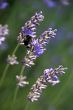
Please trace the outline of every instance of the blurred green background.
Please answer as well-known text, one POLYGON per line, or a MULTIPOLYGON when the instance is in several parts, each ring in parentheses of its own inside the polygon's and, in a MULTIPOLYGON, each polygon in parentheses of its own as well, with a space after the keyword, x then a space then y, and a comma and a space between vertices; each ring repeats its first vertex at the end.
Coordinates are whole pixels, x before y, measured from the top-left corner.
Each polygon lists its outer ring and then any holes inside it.
MULTIPOLYGON (((36 65, 31 67, 33 68, 26 68, 24 72, 24 73, 27 77, 27 79, 30 83, 29 85, 19 89, 16 99, 15 104, 13 108, 13 110, 73 110, 73 0, 69 1, 69 5, 67 5, 63 4, 60 0, 56 1, 57 2, 56 6, 51 6, 47 4, 50 2, 44 2, 47 0, 8 0, 9 5, 8 6, 8 7, 4 9, 0 9, 0 24, 5 25, 3 24, 8 24, 9 28, 9 34, 5 42, 5 44, 4 48, 0 47, 0 79, 2 76, 3 72, 6 65, 6 59, 9 53, 10 54, 11 54, 17 44, 17 37, 20 31, 21 26, 35 14, 35 12, 37 12, 42 11, 44 16, 45 17, 43 22, 37 27, 37 36, 38 36, 45 30, 49 27, 56 28, 57 30, 57 34, 55 38, 50 40, 50 41, 47 47, 47 51, 36 60, 35 64, 36 65), (44 90, 40 98, 37 102, 32 103, 27 100, 27 96, 29 92, 32 85, 33 84, 34 84, 36 80, 42 73, 45 68, 56 67, 58 67, 58 65, 63 65, 64 67, 68 67, 68 70, 66 70, 66 74, 61 77, 60 78, 61 82, 55 86, 54 87, 49 85, 48 86, 46 90, 44 90)), ((21 69, 22 65, 21 63, 18 65, 10 66, 8 70, 5 78, 2 87, 0 87, 0 110, 12 110, 12 106, 14 93, 16 86, 16 77, 17 73, 19 76, 21 69)), ((16 57, 17 56, 19 61, 21 61, 25 55, 26 51, 26 50, 25 46, 20 46, 20 47, 16 53, 16 57)))

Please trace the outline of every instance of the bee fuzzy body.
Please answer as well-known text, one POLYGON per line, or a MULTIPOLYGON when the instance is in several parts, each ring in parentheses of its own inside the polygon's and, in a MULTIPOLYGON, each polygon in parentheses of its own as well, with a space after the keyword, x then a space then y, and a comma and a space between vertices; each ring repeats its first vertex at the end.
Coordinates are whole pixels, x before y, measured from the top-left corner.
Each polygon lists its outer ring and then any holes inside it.
POLYGON ((30 43, 32 39, 33 38, 29 35, 26 35, 24 38, 24 42, 23 40, 24 45, 28 48, 30 48, 30 43))

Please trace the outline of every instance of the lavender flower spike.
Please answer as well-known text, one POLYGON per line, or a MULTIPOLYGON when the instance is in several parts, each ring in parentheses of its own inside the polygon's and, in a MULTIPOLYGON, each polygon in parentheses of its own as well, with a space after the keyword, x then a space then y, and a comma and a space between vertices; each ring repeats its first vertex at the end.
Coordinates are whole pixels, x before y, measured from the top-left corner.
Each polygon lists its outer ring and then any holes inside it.
POLYGON ((27 97, 31 102, 37 101, 41 94, 43 89, 46 89, 47 85, 47 83, 44 77, 43 76, 43 75, 39 77, 36 82, 32 87, 30 92, 29 93, 27 97))
POLYGON ((49 39, 55 37, 56 33, 54 33, 58 30, 54 29, 54 30, 51 28, 47 29, 49 30, 43 32, 39 38, 35 39, 33 39, 30 43, 31 46, 29 50, 27 50, 27 53, 25 57, 22 62, 23 62, 23 64, 29 67, 32 67, 30 66, 34 65, 34 60, 38 57, 43 54, 46 49, 45 47, 48 42, 49 39))
POLYGON ((47 30, 42 33, 38 39, 39 43, 43 44, 41 45, 45 45, 45 44, 49 42, 47 41, 51 38, 54 38, 56 34, 57 29, 52 30, 54 29, 50 28, 48 28, 47 30))
POLYGON ((36 31, 36 26, 39 25, 39 22, 43 21, 44 17, 42 14, 42 11, 38 12, 40 13, 35 13, 35 15, 31 17, 31 19, 30 20, 26 22, 24 26, 22 26, 21 31, 19 34, 18 38, 17 39, 19 43, 19 44, 24 45, 26 43, 24 42, 28 37, 35 38, 36 36, 36 34, 35 29, 36 31))
POLYGON ((44 88, 45 90, 46 88, 48 84, 48 83, 54 86, 55 85, 60 82, 59 80, 59 76, 64 74, 65 73, 64 70, 68 68, 63 68, 63 66, 59 66, 58 68, 52 69, 54 68, 46 69, 45 68, 43 75, 42 75, 37 79, 36 83, 32 86, 31 90, 28 95, 29 96, 27 96, 30 101, 32 102, 37 101, 41 94, 44 88))

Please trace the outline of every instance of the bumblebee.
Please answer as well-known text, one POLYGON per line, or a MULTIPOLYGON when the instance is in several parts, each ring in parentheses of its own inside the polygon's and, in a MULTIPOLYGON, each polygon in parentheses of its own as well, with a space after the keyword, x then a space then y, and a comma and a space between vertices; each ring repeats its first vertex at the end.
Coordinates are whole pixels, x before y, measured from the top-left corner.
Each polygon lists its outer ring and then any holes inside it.
POLYGON ((23 33, 19 33, 19 35, 17 39, 18 43, 21 45, 25 45, 27 47, 25 48, 30 48, 31 46, 32 36, 30 35, 24 35, 23 33))
POLYGON ((24 45, 28 48, 30 48, 31 43, 30 45, 30 43, 32 39, 33 38, 29 35, 26 35, 24 38, 24 42, 23 40, 24 45))

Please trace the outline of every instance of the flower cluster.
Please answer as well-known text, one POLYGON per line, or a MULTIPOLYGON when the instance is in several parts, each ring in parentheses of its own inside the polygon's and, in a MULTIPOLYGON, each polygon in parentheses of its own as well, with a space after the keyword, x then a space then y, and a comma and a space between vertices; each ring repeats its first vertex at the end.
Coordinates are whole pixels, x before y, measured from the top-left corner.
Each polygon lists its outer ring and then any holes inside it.
POLYGON ((32 86, 31 90, 28 95, 29 96, 27 96, 29 100, 33 102, 36 101, 37 101, 41 94, 43 89, 47 89, 46 88, 49 82, 51 85, 54 85, 60 82, 59 80, 59 76, 63 75, 65 73, 64 70, 68 68, 63 68, 63 66, 59 66, 58 68, 52 69, 54 68, 46 69, 44 70, 43 75, 42 75, 37 79, 36 83, 32 86))
POLYGON ((56 33, 54 33, 58 30, 54 29, 54 30, 51 28, 47 29, 49 30, 43 32, 40 36, 40 37, 37 38, 32 40, 31 43, 31 47, 28 51, 27 49, 27 53, 25 57, 22 62, 23 62, 23 64, 29 67, 32 67, 30 66, 34 65, 34 60, 42 54, 43 54, 46 49, 45 47, 49 40, 51 38, 55 37, 56 33))
MULTIPOLYGON (((21 30, 17 39, 19 44, 21 45, 25 45, 27 49, 27 51, 26 55, 22 61, 23 65, 24 65, 23 67, 25 66, 30 67, 36 63, 33 62, 37 59, 36 58, 43 54, 46 49, 46 44, 47 46, 48 42, 50 39, 55 37, 57 29, 55 29, 49 28, 45 31, 37 38, 36 39, 36 34, 35 29, 36 31, 36 26, 39 25, 40 22, 43 21, 44 17, 42 14, 42 11, 38 13, 35 13, 35 15, 31 17, 31 19, 25 23, 25 24, 21 29, 21 30)), ((60 67, 53 69, 55 68, 46 69, 44 70, 43 75, 42 75, 37 79, 36 83, 32 86, 31 90, 28 95, 28 99, 32 102, 37 101, 41 94, 44 88, 45 90, 46 88, 48 84, 48 83, 52 85, 53 86, 60 82, 59 77, 60 76, 64 74, 65 73, 64 70, 68 68, 64 68, 63 66, 58 66, 60 67)), ((26 80, 26 76, 23 76, 23 72, 24 70, 22 67, 20 74, 21 75, 16 75, 16 78, 18 82, 17 85, 19 87, 24 87, 24 86, 29 84, 28 80, 27 82, 26 80)), ((14 55, 16 51, 17 50, 19 45, 18 45, 12 55, 13 56, 8 55, 7 61, 9 65, 19 64, 18 60, 17 62, 17 57, 14 55)), ((8 33, 8 29, 6 24, 3 28, 0 24, 0 45, 5 39, 5 35, 9 34, 8 33)))
POLYGON ((35 13, 35 15, 31 17, 31 19, 25 23, 25 24, 21 29, 21 30, 17 39, 19 44, 21 45, 25 45, 27 47, 27 51, 26 55, 22 61, 22 62, 25 66, 30 67, 35 64, 34 61, 34 60, 42 54, 43 54, 46 49, 45 47, 49 40, 51 38, 55 37, 56 33, 57 30, 55 28, 54 30, 51 28, 50 28, 45 31, 37 38, 36 39, 36 34, 35 29, 36 31, 36 26, 39 25, 39 22, 43 21, 44 17, 42 14, 42 11, 38 12, 40 13, 35 13))
POLYGON ((19 75, 21 76, 16 75, 17 82, 18 80, 17 86, 22 87, 23 87, 28 84, 30 83, 26 81, 26 76, 19 75))
POLYGON ((0 45, 2 45, 2 44, 5 40, 6 38, 6 34, 7 36, 9 32, 8 28, 8 25, 3 25, 5 26, 0 25, 0 45))
MULTIPOLYGON (((16 56, 15 55, 16 52, 19 47, 19 45, 24 45, 26 47, 27 51, 25 56, 22 61, 23 67, 21 69, 20 75, 16 75, 17 84, 17 88, 22 87, 23 87, 29 84, 30 83, 26 80, 26 76, 23 75, 24 69, 26 67, 30 67, 35 64, 35 60, 45 52, 46 48, 46 46, 51 38, 53 38, 57 35, 56 34, 57 29, 48 28, 46 31, 44 31, 37 39, 36 34, 36 30, 37 24, 38 26, 40 22, 43 21, 44 17, 42 14, 42 11, 38 12, 40 13, 35 13, 35 15, 31 17, 31 19, 24 24, 25 25, 21 27, 21 30, 17 38, 18 44, 14 50, 12 54, 13 55, 8 55, 7 61, 8 65, 6 67, 5 72, 4 70, 5 75, 6 75, 9 65, 12 65, 19 64, 19 63, 16 56)), ((49 84, 53 86, 59 83, 60 82, 59 77, 60 76, 64 74, 65 72, 64 70, 68 68, 64 68, 62 65, 60 66, 59 67, 54 69, 55 68, 45 69, 43 73, 37 80, 34 85, 32 85, 30 92, 28 94, 27 98, 32 102, 37 101, 41 95, 44 88, 45 89, 46 89, 48 85, 49 84)), ((4 42, 6 38, 5 39, 6 34, 7 36, 9 31, 8 29, 8 26, 6 25, 4 26, 0 25, 0 45, 4 42)), ((14 98, 16 98, 17 93, 15 91, 15 95, 14 98)), ((3 78, 6 76, 1 77, 3 78)))
POLYGON ((17 39, 19 43, 19 44, 24 45, 26 45, 27 46, 31 39, 32 37, 32 39, 36 37, 36 31, 35 33, 36 27, 38 24, 39 26, 39 22, 43 21, 44 17, 42 14, 42 11, 38 12, 40 13, 35 13, 35 15, 31 17, 31 19, 25 23, 25 24, 21 29, 21 33, 20 31, 19 35, 17 39))
POLYGON ((9 55, 8 54, 7 63, 11 65, 18 64, 20 63, 17 61, 17 57, 14 55, 11 56, 9 55))

